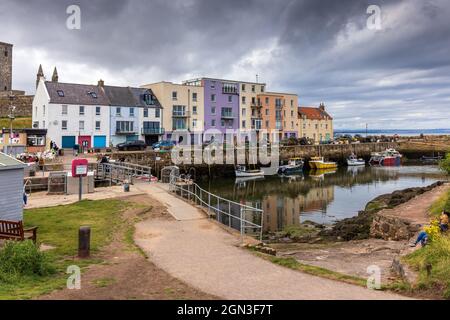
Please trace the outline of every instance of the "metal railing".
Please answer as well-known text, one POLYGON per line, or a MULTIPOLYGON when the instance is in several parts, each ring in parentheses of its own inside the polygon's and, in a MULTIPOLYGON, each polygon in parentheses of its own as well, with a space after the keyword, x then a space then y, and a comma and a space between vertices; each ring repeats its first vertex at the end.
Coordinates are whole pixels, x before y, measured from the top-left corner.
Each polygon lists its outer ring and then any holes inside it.
POLYGON ((165 129, 163 128, 147 128, 143 127, 141 130, 141 134, 144 135, 149 135, 156 134, 161 135, 165 133, 165 129))
POLYGON ((240 231, 241 237, 245 234, 256 236, 262 241, 263 223, 263 210, 223 198, 207 191, 202 188, 187 177, 174 173, 175 169, 170 175, 169 190, 186 200, 192 202, 196 205, 201 206, 207 213, 210 218, 214 217, 217 221, 234 229, 240 231))
POLYGON ((133 178, 146 178, 149 182, 151 179, 151 167, 147 166, 144 166, 126 162, 118 162, 116 163, 100 163, 97 165, 96 176, 96 180, 101 180, 110 181, 110 183, 123 183, 126 179, 129 183, 133 184, 133 178))

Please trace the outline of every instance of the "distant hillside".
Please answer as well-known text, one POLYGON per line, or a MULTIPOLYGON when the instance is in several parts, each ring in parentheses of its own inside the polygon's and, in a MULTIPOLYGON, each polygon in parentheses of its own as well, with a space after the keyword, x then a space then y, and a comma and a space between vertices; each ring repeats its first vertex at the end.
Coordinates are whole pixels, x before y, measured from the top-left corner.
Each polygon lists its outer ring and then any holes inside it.
MULTIPOLYGON (((32 118, 30 117, 23 117, 19 118, 16 118, 13 123, 13 129, 31 128, 32 126, 32 118)), ((9 118, 0 118, 0 130, 3 128, 9 128, 10 126, 10 122, 9 118)))

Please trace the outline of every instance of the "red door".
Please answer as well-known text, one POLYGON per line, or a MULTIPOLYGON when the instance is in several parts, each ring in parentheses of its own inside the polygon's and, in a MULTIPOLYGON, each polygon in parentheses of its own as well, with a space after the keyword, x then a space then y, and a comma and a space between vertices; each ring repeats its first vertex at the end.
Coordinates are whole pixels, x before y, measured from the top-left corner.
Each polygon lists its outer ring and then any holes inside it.
POLYGON ((78 143, 83 149, 90 148, 91 148, 91 136, 79 136, 78 139, 78 143))

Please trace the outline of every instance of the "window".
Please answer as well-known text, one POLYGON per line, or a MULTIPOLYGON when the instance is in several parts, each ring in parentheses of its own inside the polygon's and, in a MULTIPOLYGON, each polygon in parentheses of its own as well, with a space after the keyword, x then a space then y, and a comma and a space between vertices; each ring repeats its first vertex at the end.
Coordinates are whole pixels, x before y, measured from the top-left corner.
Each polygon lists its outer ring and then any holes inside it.
POLYGON ((197 119, 193 119, 192 122, 192 127, 195 128, 197 127, 197 119))
POLYGON ((217 120, 213 119, 211 121, 211 126, 214 127, 216 126, 216 121, 217 120))
POLYGON ((318 129, 318 124, 315 124, 315 129, 318 129))
POLYGON ((327 125, 326 123, 325 128, 328 129, 328 124, 327 125))
POLYGON ((28 135, 27 138, 27 146, 45 146, 45 136, 39 135, 28 135))
POLYGON ((84 130, 84 121, 79 121, 79 130, 84 130))
POLYGON ((155 110, 155 118, 160 118, 160 109, 158 108, 156 109, 155 110))
POLYGON ((130 117, 134 117, 134 108, 133 107, 129 109, 129 115, 130 117))
POLYGON ((174 116, 182 117, 186 116, 186 112, 185 111, 186 107, 183 105, 173 105, 172 114, 174 116))
POLYGON ((193 106, 193 114, 196 115, 197 113, 197 106, 193 106))
POLYGON ((79 115, 84 115, 85 113, 85 107, 83 106, 79 106, 79 115))
POLYGON ((97 130, 101 130, 101 122, 100 121, 96 121, 95 124, 95 129, 97 130))
POLYGON ((226 107, 221 109, 221 113, 222 117, 233 117, 233 113, 232 108, 228 107, 226 107))
POLYGON ((62 115, 67 115, 68 113, 68 106, 66 105, 62 105, 62 115))
POLYGON ((265 109, 265 112, 266 116, 269 115, 269 109, 265 109))
POLYGON ((89 94, 92 98, 97 99, 97 94, 94 92, 89 91, 88 94, 88 96, 89 94))
POLYGON ((252 92, 255 92, 255 85, 252 85, 252 92))
POLYGON ((237 84, 233 83, 223 83, 222 92, 225 93, 237 93, 238 91, 238 89, 237 84))
POLYGON ((61 125, 61 129, 63 130, 67 130, 67 120, 62 120, 61 125))
POLYGON ((59 97, 64 97, 64 91, 60 90, 57 90, 57 93, 59 97))
POLYGON ((291 111, 291 117, 295 116, 294 115, 294 111, 292 109, 291 111))
POLYGON ((293 107, 293 100, 291 98, 290 103, 291 107, 293 107))
POLYGON ((221 127, 225 127, 225 120, 222 119, 221 122, 221 127))
POLYGON ((265 90, 264 86, 261 86, 261 92, 264 92, 264 88, 265 90))
POLYGON ((194 92, 192 95, 192 100, 196 102, 197 100, 197 93, 194 92))
POLYGON ((143 111, 143 115, 146 119, 148 116, 148 108, 144 108, 143 111))
POLYGON ((215 94, 211 94, 211 101, 214 102, 216 101, 216 95, 215 94))
POLYGON ((174 91, 172 93, 172 100, 177 100, 177 93, 178 92, 174 91))
POLYGON ((242 104, 246 104, 246 97, 244 96, 242 96, 242 104))
POLYGON ((246 121, 244 120, 242 120, 242 128, 246 128, 246 121))
POLYGON ((216 82, 214 81, 212 81, 211 84, 211 89, 215 89, 216 82))
POLYGON ((291 121, 291 128, 294 128, 294 123, 295 122, 291 121))
POLYGON ((101 107, 99 107, 97 106, 95 110, 96 110, 96 115, 99 116, 101 115, 101 107))
POLYGON ((265 99, 265 103, 266 105, 269 104, 269 99, 267 96, 265 99))
POLYGON ((121 108, 120 107, 116 107, 116 116, 121 116, 121 108))
POLYGON ((241 115, 245 117, 246 115, 246 108, 243 108, 241 112, 243 114, 241 115))
POLYGON ((116 121, 116 132, 123 132, 130 133, 134 132, 134 122, 132 121, 116 121))
POLYGON ((43 109, 43 116, 45 116, 45 109, 46 109, 44 104, 43 109))
POLYGON ((228 97, 228 102, 231 103, 232 103, 232 97, 230 94, 228 97))
POLYGON ((5 49, 4 56, 7 57, 8 55, 8 51, 9 50, 5 49))
POLYGON ((269 128, 269 121, 267 120, 266 119, 265 124, 266 128, 269 128))
POLYGON ((256 104, 256 100, 255 97, 252 97, 252 103, 251 101, 252 105, 254 105, 256 104))
POLYGON ((214 107, 211 107, 211 114, 214 115, 216 114, 216 107, 212 106, 214 107))
POLYGON ((242 84, 241 89, 241 91, 245 91, 246 85, 244 84, 242 84))

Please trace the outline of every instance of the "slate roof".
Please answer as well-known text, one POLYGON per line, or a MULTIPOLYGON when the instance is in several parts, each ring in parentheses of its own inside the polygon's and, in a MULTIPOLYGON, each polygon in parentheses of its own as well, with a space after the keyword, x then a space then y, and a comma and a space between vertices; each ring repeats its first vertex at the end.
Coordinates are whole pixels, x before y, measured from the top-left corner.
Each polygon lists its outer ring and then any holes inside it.
POLYGON ((18 169, 26 167, 26 164, 9 156, 5 154, 0 152, 0 171, 3 170, 18 169))
POLYGON ((320 108, 316 107, 299 107, 298 110, 299 114, 302 115, 306 116, 307 119, 314 120, 324 120, 328 119, 332 120, 332 117, 324 110, 320 108))
POLYGON ((65 83, 45 81, 45 85, 50 96, 50 103, 57 104, 66 104, 89 105, 109 105, 109 99, 101 88, 96 85, 73 84, 65 83), (58 95, 58 90, 61 90, 65 95, 62 97, 58 95), (92 92, 96 94, 97 98, 95 98, 89 93, 92 92))
POLYGON ((162 108, 162 107, 155 95, 153 93, 151 89, 145 88, 137 88, 131 87, 130 89, 139 106, 144 107, 151 107, 162 108), (152 105, 148 105, 144 100, 144 94, 150 94, 153 96, 154 104, 152 105))
POLYGON ((138 106, 135 98, 132 92, 129 87, 106 86, 103 86, 104 90, 109 100, 109 104, 112 106, 135 107, 138 106))

